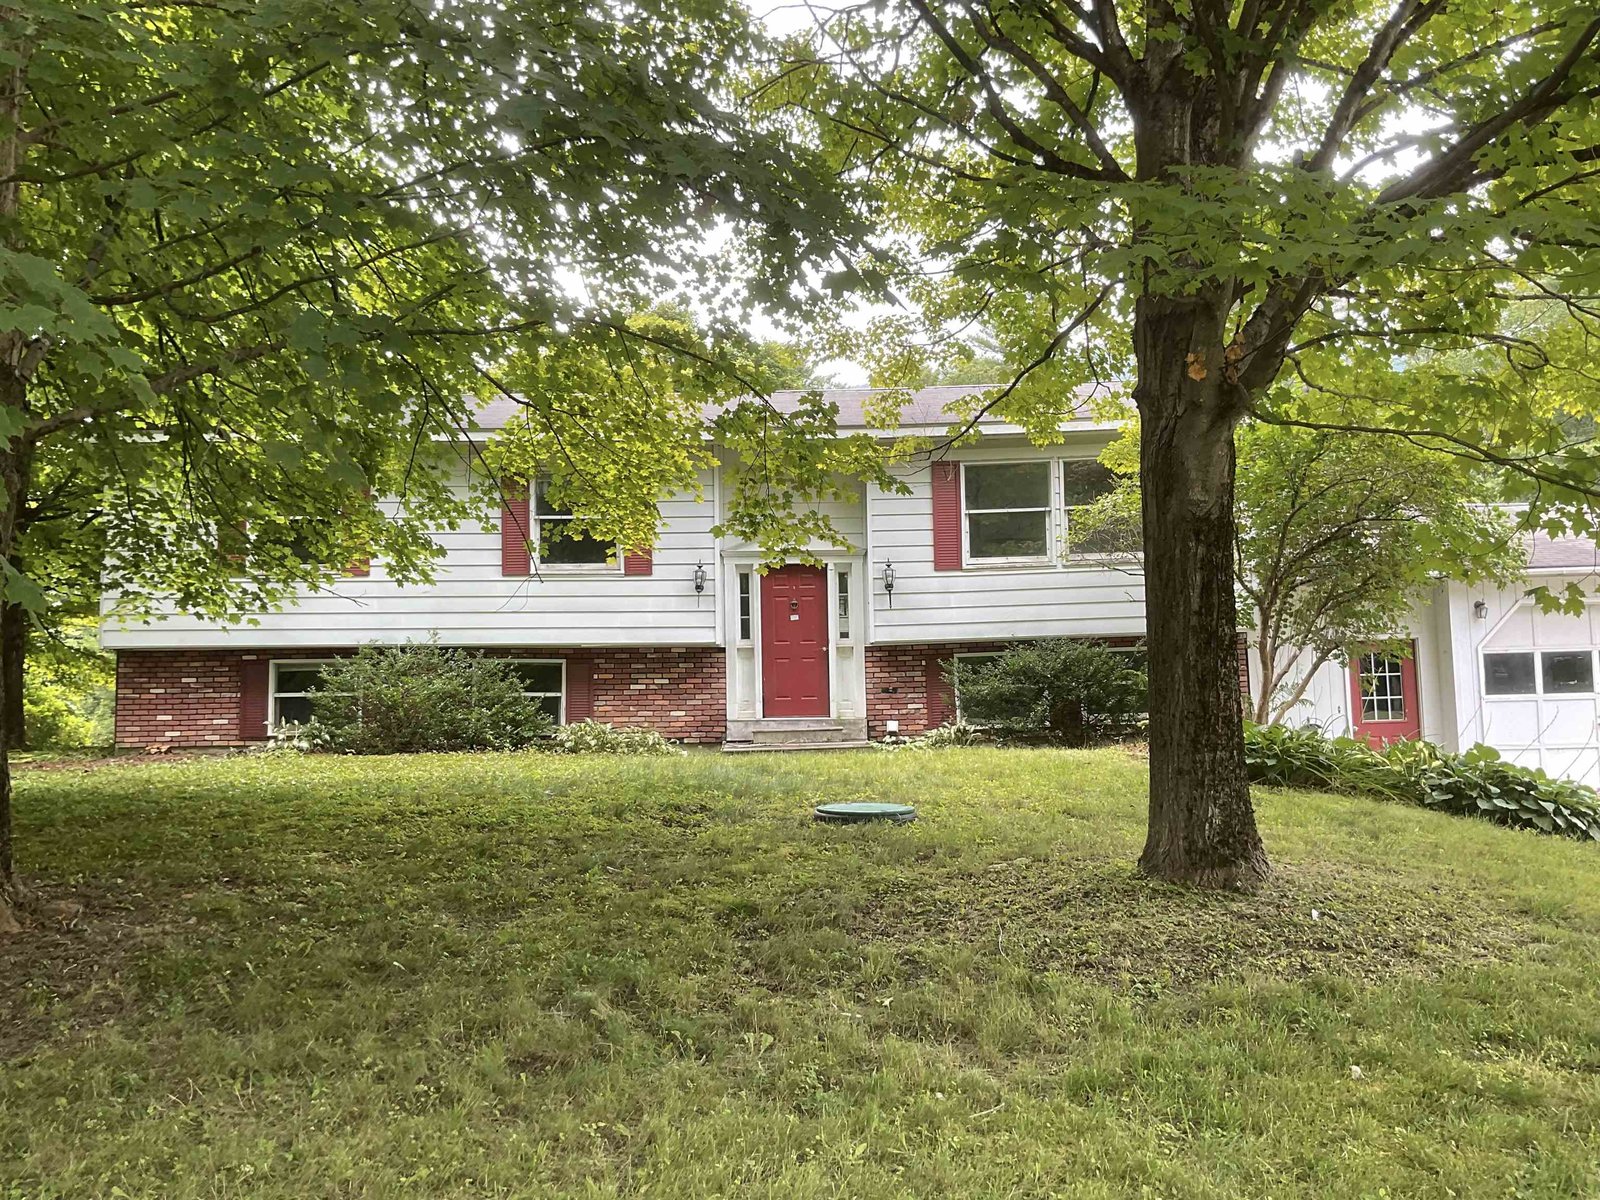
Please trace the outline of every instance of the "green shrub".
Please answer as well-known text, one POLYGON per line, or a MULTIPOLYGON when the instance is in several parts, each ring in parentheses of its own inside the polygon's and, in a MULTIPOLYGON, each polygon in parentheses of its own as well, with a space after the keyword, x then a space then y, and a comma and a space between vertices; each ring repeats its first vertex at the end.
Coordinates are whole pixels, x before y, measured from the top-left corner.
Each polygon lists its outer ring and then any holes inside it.
POLYGON ((622 755, 657 756, 676 755, 686 753, 655 730, 640 728, 615 728, 608 724, 590 720, 557 727, 551 739, 551 749, 561 753, 590 753, 622 755))
POLYGON ((1346 737, 1328 738, 1315 728, 1293 728, 1282 725, 1264 726, 1246 723, 1245 759, 1252 782, 1288 787, 1298 787, 1382 795, 1392 799, 1409 799, 1402 781, 1385 758, 1362 741, 1346 737))
POLYGON ((313 718, 309 726, 287 731, 290 744, 357 754, 386 754, 429 751, 500 750, 527 747, 550 733, 551 721, 535 699, 524 696, 521 682, 508 661, 427 643, 396 646, 363 646, 355 655, 335 661, 323 669, 319 686, 310 692, 313 718))
POLYGON ((962 720, 1004 734, 1046 737, 1068 745, 1079 746, 1128 734, 1140 726, 1146 706, 1147 681, 1137 657, 1098 642, 1076 639, 1051 639, 1013 646, 988 662, 974 666, 955 659, 947 668, 947 676, 959 698, 962 720))
POLYGON ((1506 762, 1495 749, 1479 745, 1462 754, 1447 754, 1428 742, 1399 741, 1380 753, 1353 738, 1327 738, 1316 730, 1246 724, 1246 764, 1253 782, 1370 794, 1534 830, 1600 840, 1600 800, 1591 788, 1506 762))
POLYGON ((98 648, 95 622, 71 620, 46 636, 34 635, 29 638, 23 697, 25 741, 28 748, 49 749, 109 745, 113 739, 115 666, 113 656, 98 648))
POLYGON ((1524 768, 1503 760, 1496 749, 1480 745, 1458 755, 1444 754, 1429 743, 1398 743, 1386 755, 1396 771, 1405 777, 1418 804, 1481 817, 1505 824, 1600 840, 1600 802, 1592 789, 1572 781, 1552 778, 1540 770, 1524 768))
POLYGON ((24 723, 28 745, 37 748, 79 748, 103 743, 111 739, 99 736, 95 721, 84 710, 86 697, 74 696, 64 689, 30 682, 24 696, 24 723))
POLYGON ((958 719, 953 723, 941 726, 915 738, 889 737, 875 744, 879 748, 892 751, 909 750, 936 750, 981 745, 995 745, 998 739, 989 731, 970 725, 958 719))

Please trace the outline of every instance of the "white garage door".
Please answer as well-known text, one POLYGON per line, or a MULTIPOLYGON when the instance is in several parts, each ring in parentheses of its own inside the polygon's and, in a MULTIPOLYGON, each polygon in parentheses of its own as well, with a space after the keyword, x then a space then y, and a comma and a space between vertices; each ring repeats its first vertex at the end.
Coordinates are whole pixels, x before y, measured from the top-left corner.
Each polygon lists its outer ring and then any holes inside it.
POLYGON ((1597 691, 1597 644, 1589 615, 1540 620, 1544 614, 1530 613, 1525 621, 1510 622, 1493 636, 1480 655, 1485 741, 1516 763, 1600 787, 1600 695, 1597 691))

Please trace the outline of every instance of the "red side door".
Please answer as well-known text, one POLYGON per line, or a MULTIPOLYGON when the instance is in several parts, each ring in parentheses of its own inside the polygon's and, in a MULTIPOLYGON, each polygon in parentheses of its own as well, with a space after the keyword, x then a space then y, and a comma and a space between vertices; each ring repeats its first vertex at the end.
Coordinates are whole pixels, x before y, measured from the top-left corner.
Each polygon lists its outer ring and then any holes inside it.
POLYGON ((802 565, 786 565, 761 576, 761 630, 763 710, 764 717, 805 717, 830 715, 828 672, 827 576, 822 568, 802 565))
POLYGON ((1421 729, 1414 642, 1409 653, 1402 657, 1386 652, 1364 653, 1353 657, 1350 666, 1353 734, 1377 748, 1398 740, 1421 738, 1421 729))

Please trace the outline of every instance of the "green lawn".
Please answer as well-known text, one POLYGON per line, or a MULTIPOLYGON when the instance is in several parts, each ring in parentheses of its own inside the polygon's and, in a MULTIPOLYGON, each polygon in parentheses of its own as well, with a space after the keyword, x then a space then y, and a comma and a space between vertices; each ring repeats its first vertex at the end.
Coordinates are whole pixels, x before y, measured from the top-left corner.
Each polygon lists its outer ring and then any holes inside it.
POLYGON ((22 865, 62 915, 0 945, 0 1197, 328 1197, 1575 1196, 1600 1194, 1600 849, 1377 802, 1287 792, 1259 796, 1278 879, 1253 898, 1194 895, 1135 879, 1129 868, 1142 836, 1143 766, 1122 752, 966 751, 641 760, 495 756, 368 760, 260 757, 20 773, 22 865), (922 819, 907 828, 824 828, 807 819, 819 800, 866 797, 918 803, 922 819))

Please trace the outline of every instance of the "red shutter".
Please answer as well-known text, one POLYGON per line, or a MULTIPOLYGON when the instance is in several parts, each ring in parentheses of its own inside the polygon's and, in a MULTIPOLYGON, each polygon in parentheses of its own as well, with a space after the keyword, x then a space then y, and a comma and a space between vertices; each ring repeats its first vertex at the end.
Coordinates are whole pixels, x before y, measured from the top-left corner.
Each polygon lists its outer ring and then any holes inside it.
POLYGON ((954 700, 949 683, 944 674, 944 661, 935 653, 929 656, 926 665, 926 681, 928 728, 933 729, 949 723, 954 715, 954 700))
POLYGON ((932 467, 933 555, 933 566, 936 571, 960 570, 962 565, 961 532, 960 470, 957 462, 935 462, 932 467))
POLYGON ((1251 694, 1249 642, 1246 633, 1241 631, 1236 634, 1236 653, 1238 669, 1240 690, 1248 706, 1251 694))
POLYGON ((240 674, 239 711, 237 737, 242 741, 258 741, 267 738, 269 695, 270 664, 267 659, 242 659, 240 674))
POLYGON ((653 556, 650 550, 640 552, 626 553, 623 557, 623 571, 625 575, 651 575, 653 570, 653 556))
POLYGON ((531 556, 529 543, 532 535, 528 487, 520 481, 507 479, 502 482, 502 507, 500 523, 501 567, 503 576, 528 576, 531 572, 531 556))
POLYGON ((592 719, 593 714, 593 659, 586 655, 575 655, 566 660, 566 674, 565 720, 568 724, 592 719))

